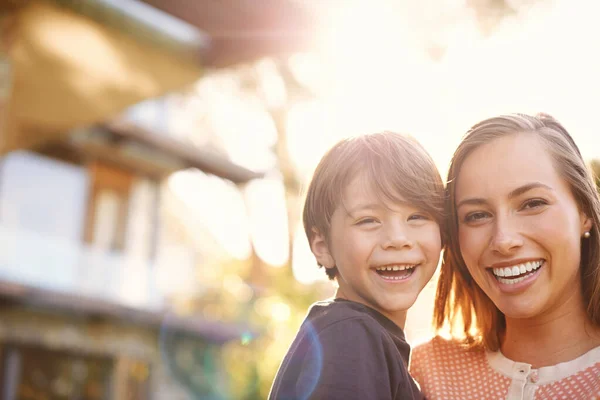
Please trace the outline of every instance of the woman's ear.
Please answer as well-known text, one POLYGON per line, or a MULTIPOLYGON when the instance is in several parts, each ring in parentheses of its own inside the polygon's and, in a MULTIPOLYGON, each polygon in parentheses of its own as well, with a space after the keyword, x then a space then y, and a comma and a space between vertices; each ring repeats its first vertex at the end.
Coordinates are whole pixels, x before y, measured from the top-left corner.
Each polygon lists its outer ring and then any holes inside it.
POLYGON ((582 220, 581 227, 581 235, 582 235, 586 232, 590 232, 592 228, 593 224, 592 219, 586 216, 586 215, 582 213, 581 216, 581 222, 582 220))
POLYGON ((314 234, 310 241, 310 246, 311 250, 315 257, 318 263, 326 268, 331 268, 335 267, 335 261, 332 255, 328 244, 326 239, 324 235, 320 233, 317 229, 313 228, 313 232, 314 234))
POLYGON ((591 232, 593 224, 592 219, 583 213, 581 213, 581 229, 580 236, 583 236, 585 232, 591 232))

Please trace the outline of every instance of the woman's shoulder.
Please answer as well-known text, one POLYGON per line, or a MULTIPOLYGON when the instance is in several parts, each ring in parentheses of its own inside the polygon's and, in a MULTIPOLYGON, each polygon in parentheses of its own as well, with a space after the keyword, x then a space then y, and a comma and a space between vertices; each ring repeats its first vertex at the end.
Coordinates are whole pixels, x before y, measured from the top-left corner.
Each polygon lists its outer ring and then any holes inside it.
POLYGON ((435 397, 431 393, 437 393, 438 389, 444 391, 444 382, 459 382, 463 379, 469 379, 474 371, 485 371, 487 364, 485 350, 481 348, 470 346, 460 339, 452 339, 436 336, 416 346, 411 355, 409 367, 409 371, 413 377, 419 384, 426 397, 435 397))
POLYGON ((437 335, 435 336, 421 341, 417 343, 414 347, 415 352, 447 351, 458 352, 471 352, 476 351, 481 349, 470 346, 463 340, 455 338, 448 338, 441 336, 437 335))
POLYGON ((470 346, 463 340, 452 338, 445 338, 441 336, 435 336, 415 346, 412 353, 412 358, 414 362, 425 363, 435 362, 440 363, 462 360, 480 358, 485 357, 485 352, 483 348, 470 346))

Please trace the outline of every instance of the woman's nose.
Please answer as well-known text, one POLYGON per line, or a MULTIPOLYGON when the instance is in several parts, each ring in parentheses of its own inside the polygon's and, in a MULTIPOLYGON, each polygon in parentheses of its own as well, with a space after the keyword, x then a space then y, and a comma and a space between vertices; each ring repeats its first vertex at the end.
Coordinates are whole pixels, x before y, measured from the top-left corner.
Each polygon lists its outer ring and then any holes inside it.
POLYGON ((491 249, 501 254, 507 255, 523 245, 523 241, 521 235, 506 221, 502 221, 497 223, 495 231, 490 244, 491 249))

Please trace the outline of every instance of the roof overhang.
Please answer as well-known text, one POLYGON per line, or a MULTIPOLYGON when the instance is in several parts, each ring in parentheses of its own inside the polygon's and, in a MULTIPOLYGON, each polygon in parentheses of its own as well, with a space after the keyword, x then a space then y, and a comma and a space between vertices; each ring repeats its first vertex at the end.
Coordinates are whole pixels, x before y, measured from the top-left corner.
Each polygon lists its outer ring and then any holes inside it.
POLYGON ((106 301, 38 288, 4 281, 0 281, 0 298, 5 303, 26 306, 41 310, 46 310, 54 312, 63 312, 69 315, 100 319, 109 319, 142 326, 146 326, 153 329, 167 329, 174 331, 202 337, 215 343, 225 343, 232 340, 238 339, 248 332, 248 327, 237 324, 231 324, 215 321, 210 321, 197 316, 192 318, 180 316, 173 312, 165 311, 150 311, 133 308, 106 301))
POLYGON ((207 173, 212 174, 239 184, 263 177, 263 173, 252 171, 234 163, 221 154, 198 147, 190 142, 185 142, 177 138, 143 128, 131 123, 120 121, 114 121, 99 126, 73 133, 65 143, 70 148, 91 157, 124 166, 142 173, 146 173, 160 178, 178 170, 189 168, 197 168, 207 173))
POLYGON ((179 90, 196 81, 202 75, 202 66, 195 60, 175 56, 156 46, 138 41, 133 37, 50 2, 40 1, 31 1, 17 11, 12 43, 9 50, 13 74, 11 94, 8 99, 7 123, 3 128, 0 154, 16 149, 31 147, 48 140, 67 134, 74 128, 99 123, 117 115, 130 105, 175 90, 179 90))
POLYGON ((204 64, 208 66, 219 67, 251 61, 263 57, 305 51, 312 47, 317 33, 317 18, 315 7, 310 7, 308 2, 293 0, 264 0, 258 1, 236 0, 202 1, 182 0, 141 0, 148 4, 180 19, 200 29, 210 37, 210 46, 204 58, 204 64))

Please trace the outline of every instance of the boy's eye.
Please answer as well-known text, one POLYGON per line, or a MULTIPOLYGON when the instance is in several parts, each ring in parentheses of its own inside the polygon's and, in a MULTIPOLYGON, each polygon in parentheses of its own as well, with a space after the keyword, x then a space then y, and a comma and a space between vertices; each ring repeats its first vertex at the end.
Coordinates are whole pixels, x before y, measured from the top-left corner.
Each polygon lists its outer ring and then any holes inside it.
POLYGON ((417 213, 409 216, 408 220, 428 220, 431 218, 427 215, 422 213, 417 213))
POLYGON ((368 217, 366 218, 361 219, 355 224, 358 225, 364 225, 374 223, 375 223, 378 221, 374 218, 368 217))

